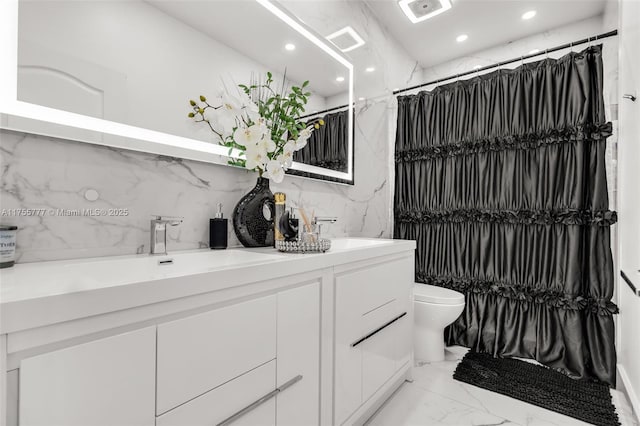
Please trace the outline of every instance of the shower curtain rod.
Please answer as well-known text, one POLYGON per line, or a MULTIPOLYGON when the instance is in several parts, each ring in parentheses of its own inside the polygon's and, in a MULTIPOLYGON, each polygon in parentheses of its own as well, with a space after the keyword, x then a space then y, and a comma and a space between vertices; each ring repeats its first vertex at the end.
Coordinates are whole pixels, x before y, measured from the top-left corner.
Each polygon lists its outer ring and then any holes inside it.
POLYGON ((417 85, 393 91, 394 95, 438 83, 472 74, 478 73, 487 70, 538 56, 545 55, 549 53, 568 48, 578 45, 618 35, 618 30, 614 30, 605 33, 568 43, 541 51, 537 53, 525 55, 517 58, 503 61, 477 69, 453 75, 417 85))
MULTIPOLYGON (((310 117, 329 112, 336 111, 341 109, 346 108, 350 105, 346 104, 343 105, 319 111, 299 117, 299 119, 310 117)), ((355 102, 354 105, 355 107, 355 102)))

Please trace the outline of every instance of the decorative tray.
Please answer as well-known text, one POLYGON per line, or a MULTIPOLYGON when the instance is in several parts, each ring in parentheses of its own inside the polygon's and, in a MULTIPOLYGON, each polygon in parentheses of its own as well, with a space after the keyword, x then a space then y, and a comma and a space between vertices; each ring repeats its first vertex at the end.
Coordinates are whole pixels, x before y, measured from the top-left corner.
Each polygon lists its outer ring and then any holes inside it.
POLYGON ((303 242, 302 240, 284 241, 278 240, 275 242, 275 246, 279 251, 284 252, 298 253, 317 252, 325 252, 329 250, 331 246, 331 240, 322 238, 320 238, 315 242, 303 242))

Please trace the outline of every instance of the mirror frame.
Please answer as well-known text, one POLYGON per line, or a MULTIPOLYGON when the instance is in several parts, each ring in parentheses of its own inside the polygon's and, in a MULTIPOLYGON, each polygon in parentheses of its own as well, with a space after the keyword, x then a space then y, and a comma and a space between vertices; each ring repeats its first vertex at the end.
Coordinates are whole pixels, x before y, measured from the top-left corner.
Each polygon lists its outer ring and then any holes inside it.
MULTIPOLYGON (((14 130, 29 133, 28 129, 15 129, 7 125, 7 117, 17 117, 123 137, 121 141, 117 138, 108 138, 104 142, 78 141, 87 143, 217 164, 221 164, 221 159, 243 157, 238 150, 233 150, 229 155, 229 149, 224 146, 116 122, 24 102, 18 100, 18 18, 19 0, 1 0, 0 5, 0 51, 6 52, 0 63, 0 129, 14 130)), ((349 134, 348 163, 348 172, 341 172, 296 162, 290 167, 288 175, 320 179, 335 183, 354 184, 354 101, 354 65, 323 37, 316 33, 289 12, 275 0, 255 0, 287 25, 299 33, 347 68, 349 76, 348 99, 349 116, 348 129, 349 134)))

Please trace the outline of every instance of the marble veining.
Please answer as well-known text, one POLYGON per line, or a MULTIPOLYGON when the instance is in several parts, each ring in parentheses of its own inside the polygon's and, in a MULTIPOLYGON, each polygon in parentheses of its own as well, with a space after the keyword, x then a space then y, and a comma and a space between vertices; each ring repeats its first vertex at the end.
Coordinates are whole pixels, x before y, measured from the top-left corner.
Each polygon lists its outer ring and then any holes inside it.
MULTIPOLYGON (((104 147, 26 134, 3 131, 0 164, 2 172, 1 197, 2 222, 19 225, 17 259, 22 262, 137 253, 148 249, 150 216, 157 214, 185 217, 183 224, 169 230, 169 250, 191 249, 206 246, 208 239, 208 219, 213 216, 217 202, 223 203, 225 216, 230 217, 234 205, 255 183, 256 176, 252 173, 239 169, 104 147), (119 216, 72 216, 75 209, 126 209, 126 214, 119 216), (28 216, 10 215, 7 211, 20 208, 54 210, 55 214, 28 216), (97 190, 99 197, 94 203, 86 200, 83 194, 89 189, 97 190)), ((362 168, 356 178, 362 182, 352 187, 288 177, 281 185, 272 185, 272 190, 284 191, 295 205, 304 205, 318 215, 337 216, 340 220, 328 230, 334 236, 353 234, 372 236, 388 234, 389 224, 379 221, 384 215, 368 214, 369 211, 384 211, 388 202, 378 189, 386 185, 386 175, 377 176, 375 170, 362 168)), ((364 162, 380 162, 372 146, 363 144, 356 154, 364 162)), ((230 246, 239 245, 230 226, 230 246)))
MULTIPOLYGON (((4 215, 1 222, 19 225, 17 256, 19 262, 26 262, 137 253, 148 251, 150 216, 155 214, 183 216, 185 220, 181 225, 169 230, 169 250, 181 250, 205 247, 208 240, 208 219, 213 216, 217 202, 223 203, 225 216, 230 217, 234 204, 255 184, 256 174, 235 168, 8 131, 1 131, 0 167, 2 175, 0 210, 18 208, 63 210, 109 208, 129 210, 125 216, 18 216, 4 215), (99 200, 88 202, 83 195, 89 188, 99 192, 99 200)), ((286 192, 292 205, 302 205, 319 215, 339 217, 338 222, 325 230, 332 236, 390 236, 388 178, 386 171, 388 144, 386 137, 386 101, 382 100, 356 110, 356 185, 349 186, 289 177, 281 185, 271 184, 272 190, 286 192)), ((238 245, 230 225, 229 230, 230 247, 238 245)))
MULTIPOLYGON (((209 218, 213 217, 217 203, 222 202, 225 217, 229 218, 237 201, 255 185, 256 175, 247 171, 219 165, 167 157, 9 131, 0 131, 0 168, 2 175, 0 190, 0 209, 35 208, 63 210, 110 208, 129 210, 126 216, 0 216, 0 222, 18 225, 17 262, 26 262, 128 254, 148 252, 150 216, 156 214, 185 217, 182 225, 169 229, 168 242, 169 251, 207 247, 209 218), (83 197, 89 188, 99 192, 99 199, 91 203, 83 197)), ((280 184, 271 184, 272 191, 285 191, 290 202, 322 216, 338 216, 338 222, 324 227, 329 236, 391 237, 392 172, 389 161, 395 136, 389 126, 394 126, 395 116, 389 117, 396 101, 388 92, 421 76, 415 62, 376 20, 367 6, 358 2, 336 1, 327 9, 326 3, 285 1, 285 5, 320 34, 328 34, 347 24, 353 25, 368 42, 362 48, 348 53, 358 72, 374 61, 378 70, 366 79, 357 75, 355 97, 368 99, 357 103, 355 113, 355 186, 348 186, 290 177, 280 184)), ((229 245, 237 247, 238 241, 229 225, 229 245)))

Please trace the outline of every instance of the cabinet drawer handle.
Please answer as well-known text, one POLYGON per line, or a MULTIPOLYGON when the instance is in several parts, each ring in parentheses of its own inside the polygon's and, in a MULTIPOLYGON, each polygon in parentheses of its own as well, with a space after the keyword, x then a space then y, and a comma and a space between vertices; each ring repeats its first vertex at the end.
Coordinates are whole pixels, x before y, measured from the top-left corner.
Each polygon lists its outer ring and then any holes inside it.
POLYGON ((392 324, 403 317, 408 313, 406 311, 398 316, 391 320, 372 332, 353 343, 352 342, 351 347, 355 347, 364 341, 370 338, 376 334, 392 324))
POLYGON ((293 385, 299 381, 304 377, 301 375, 297 375, 279 387, 268 393, 263 396, 254 402, 230 416, 221 422, 216 425, 219 426, 226 426, 238 419, 240 417, 248 413, 277 395, 279 393, 285 390, 293 385))

